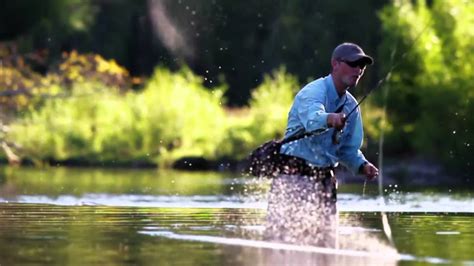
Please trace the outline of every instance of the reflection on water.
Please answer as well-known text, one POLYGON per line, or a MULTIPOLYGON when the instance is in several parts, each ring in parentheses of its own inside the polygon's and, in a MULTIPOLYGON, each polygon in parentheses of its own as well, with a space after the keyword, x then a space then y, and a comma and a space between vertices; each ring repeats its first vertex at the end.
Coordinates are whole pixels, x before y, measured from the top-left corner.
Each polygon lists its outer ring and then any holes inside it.
POLYGON ((390 194, 387 205, 381 205, 375 193, 361 197, 361 187, 342 184, 338 197, 339 223, 337 234, 342 244, 339 249, 322 249, 312 246, 291 245, 264 241, 263 230, 265 223, 267 182, 253 182, 258 188, 247 186, 248 180, 227 174, 163 172, 134 170, 4 169, 0 179, 0 265, 23 264, 140 264, 231 265, 313 265, 317 262, 328 265, 349 264, 396 265, 436 263, 473 264, 474 229, 472 225, 474 218, 473 202, 469 194, 402 192, 390 194), (386 211, 391 225, 397 254, 392 253, 383 233, 379 210, 386 211), (259 190, 257 197, 251 194, 259 190))
POLYGON ((394 252, 373 252, 344 249, 338 249, 315 246, 290 244, 275 242, 247 239, 200 235, 179 234, 168 231, 150 231, 149 230, 139 232, 147 235, 172 239, 210 243, 249 248, 265 249, 260 259, 264 261, 263 265, 281 265, 282 260, 288 259, 287 257, 292 258, 282 265, 314 265, 315 263, 327 265, 339 265, 344 262, 358 263, 366 263, 376 261, 385 265, 393 264, 404 257, 394 252), (288 254, 282 257, 282 251, 288 254), (287 256, 292 252, 293 256, 287 256))
POLYGON ((345 245, 342 249, 332 249, 267 242, 262 240, 264 212, 251 209, 143 208, 92 206, 55 206, 39 204, 10 204, 2 203, 0 207, 0 264, 5 265, 32 263, 79 264, 155 264, 166 263, 192 265, 198 262, 203 265, 282 265, 274 262, 282 262, 293 265, 308 265, 323 261, 327 265, 337 265, 341 263, 349 265, 381 265, 396 265, 398 261, 421 264, 446 262, 451 263, 473 261, 470 249, 473 243, 472 215, 447 216, 443 215, 408 214, 393 214, 389 216, 393 228, 398 255, 383 249, 383 235, 377 213, 341 213, 341 226, 338 233, 345 245), (357 249, 362 244, 371 246, 370 242, 352 242, 348 240, 373 240, 376 247, 371 250, 357 249), (438 232, 457 232, 457 234, 438 234, 438 232), (358 221, 359 226, 354 226, 354 221, 358 221))
MULTIPOLYGON (((154 207, 177 208, 252 208, 265 210, 267 207, 267 200, 258 200, 252 197, 247 198, 240 195, 154 195, 128 194, 96 194, 89 193, 80 195, 57 195, 53 196, 49 195, 0 195, 0 203, 16 202, 19 203, 37 203, 68 206, 95 205, 111 206, 134 207, 154 207)), ((453 198, 447 195, 440 194, 436 195, 425 195, 421 193, 413 193, 403 196, 399 195, 399 201, 391 201, 386 204, 382 203, 376 196, 368 197, 363 197, 357 194, 339 193, 337 202, 338 210, 345 212, 390 212, 397 213, 401 212, 408 213, 474 213, 474 200, 470 198, 453 198)))

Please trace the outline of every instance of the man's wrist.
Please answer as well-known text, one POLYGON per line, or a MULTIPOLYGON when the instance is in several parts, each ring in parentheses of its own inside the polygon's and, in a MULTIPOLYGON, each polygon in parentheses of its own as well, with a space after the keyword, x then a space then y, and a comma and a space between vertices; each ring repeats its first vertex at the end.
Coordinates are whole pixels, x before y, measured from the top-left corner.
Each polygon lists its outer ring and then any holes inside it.
POLYGON ((365 161, 359 166, 358 172, 361 174, 365 173, 364 172, 364 169, 365 165, 369 164, 367 163, 369 162, 365 161))

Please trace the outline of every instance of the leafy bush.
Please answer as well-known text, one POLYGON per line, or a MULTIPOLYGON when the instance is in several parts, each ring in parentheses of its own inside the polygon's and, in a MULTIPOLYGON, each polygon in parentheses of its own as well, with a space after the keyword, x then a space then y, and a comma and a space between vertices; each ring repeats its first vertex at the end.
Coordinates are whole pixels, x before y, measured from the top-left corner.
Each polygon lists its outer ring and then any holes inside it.
POLYGON ((54 67, 44 74, 35 71, 31 65, 46 60, 43 55, 39 52, 23 55, 16 54, 13 47, 0 44, 1 69, 0 74, 0 104, 7 110, 22 111, 35 105, 43 103, 46 98, 53 97, 69 93, 71 87, 79 83, 89 82, 95 82, 108 88, 124 91, 128 90, 134 83, 139 83, 140 79, 131 77, 126 69, 120 66, 113 60, 106 60, 98 54, 80 54, 75 51, 68 53, 63 53, 63 56, 57 68, 54 67))
POLYGON ((141 127, 141 131, 145 132, 147 145, 155 145, 160 147, 160 157, 161 163, 168 164, 178 158, 185 156, 202 156, 210 158, 214 158, 221 142, 225 137, 226 122, 223 106, 223 95, 225 87, 214 88, 211 92, 203 87, 203 78, 194 75, 189 69, 184 68, 179 72, 174 74, 164 68, 157 68, 153 76, 147 83, 143 92, 135 99, 134 112, 141 118, 144 123, 141 127))
POLYGON ((115 60, 106 60, 98 54, 80 54, 75 51, 68 53, 63 53, 61 62, 58 68, 57 74, 60 78, 61 83, 65 85, 84 82, 85 81, 92 81, 99 82, 109 87, 124 89, 130 88, 131 82, 130 76, 127 70, 115 62, 115 60))
POLYGON ((280 68, 272 73, 271 75, 266 75, 262 84, 257 87, 252 94, 250 102, 251 110, 251 115, 253 119, 252 133, 255 137, 256 141, 261 141, 265 139, 283 137, 286 126, 288 113, 296 93, 301 88, 295 76, 288 74, 284 68, 280 68))
POLYGON ((67 97, 57 97, 49 99, 41 106, 31 110, 25 117, 13 124, 9 138, 22 145, 27 155, 39 160, 77 160, 85 162, 128 162, 139 161, 169 163, 182 156, 202 156, 213 158, 218 144, 224 136, 224 113, 221 107, 223 88, 209 92, 202 85, 202 80, 191 73, 187 68, 178 73, 173 73, 162 68, 157 68, 153 76, 141 92, 129 92, 124 95, 97 82, 75 82, 71 88, 71 94, 67 97))
POLYGON ((231 155, 232 158, 242 159, 255 147, 270 139, 283 137, 286 128, 287 116, 296 92, 300 89, 296 77, 286 72, 285 68, 281 68, 268 75, 264 76, 264 80, 252 93, 249 109, 239 115, 230 116, 228 122, 227 137, 221 145, 222 149, 231 155))

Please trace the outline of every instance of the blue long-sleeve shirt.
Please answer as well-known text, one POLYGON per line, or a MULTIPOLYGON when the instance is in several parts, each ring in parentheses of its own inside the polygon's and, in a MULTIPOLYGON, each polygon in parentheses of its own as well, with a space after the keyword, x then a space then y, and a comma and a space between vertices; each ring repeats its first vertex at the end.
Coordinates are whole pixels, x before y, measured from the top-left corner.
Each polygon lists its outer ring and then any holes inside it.
POLYGON ((289 155, 305 159, 310 165, 321 167, 337 166, 339 162, 341 163, 354 173, 357 173, 360 165, 367 161, 360 150, 363 142, 363 127, 360 108, 357 108, 348 118, 340 138, 339 144, 334 144, 332 140, 334 128, 329 128, 327 124, 327 119, 328 113, 334 113, 341 105, 345 105, 342 110, 347 115, 357 104, 356 99, 348 92, 341 96, 338 95, 331 75, 315 80, 308 84, 299 91, 295 98, 292 106, 289 112, 287 128, 285 134, 285 138, 306 132, 317 132, 315 135, 290 142, 286 144, 282 145, 280 152, 289 155))

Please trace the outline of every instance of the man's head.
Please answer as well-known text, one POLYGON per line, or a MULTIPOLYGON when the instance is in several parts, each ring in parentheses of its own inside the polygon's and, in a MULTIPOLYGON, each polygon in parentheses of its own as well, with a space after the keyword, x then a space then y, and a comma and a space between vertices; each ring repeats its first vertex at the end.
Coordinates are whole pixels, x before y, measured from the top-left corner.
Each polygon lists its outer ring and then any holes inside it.
POLYGON ((332 70, 332 74, 336 87, 340 90, 345 89, 348 87, 352 87, 357 85, 364 72, 366 65, 370 65, 374 62, 373 58, 365 54, 361 47, 353 43, 347 43, 347 42, 339 45, 335 48, 332 54, 331 60, 332 70))

